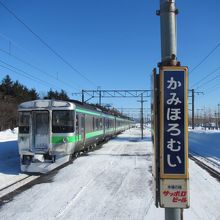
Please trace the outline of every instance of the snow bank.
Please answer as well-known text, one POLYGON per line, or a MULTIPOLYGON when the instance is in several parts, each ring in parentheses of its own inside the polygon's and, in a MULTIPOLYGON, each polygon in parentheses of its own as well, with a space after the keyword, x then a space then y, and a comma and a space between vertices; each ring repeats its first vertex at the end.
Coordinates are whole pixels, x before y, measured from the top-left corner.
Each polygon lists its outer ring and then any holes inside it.
POLYGON ((220 170, 220 131, 214 130, 203 130, 197 129, 199 130, 190 130, 189 133, 189 152, 195 155, 204 157, 203 159, 207 162, 209 162, 215 169, 220 170))
POLYGON ((17 140, 18 130, 18 128, 14 128, 13 130, 10 129, 3 131, 0 132, 0 142, 15 140, 17 140))

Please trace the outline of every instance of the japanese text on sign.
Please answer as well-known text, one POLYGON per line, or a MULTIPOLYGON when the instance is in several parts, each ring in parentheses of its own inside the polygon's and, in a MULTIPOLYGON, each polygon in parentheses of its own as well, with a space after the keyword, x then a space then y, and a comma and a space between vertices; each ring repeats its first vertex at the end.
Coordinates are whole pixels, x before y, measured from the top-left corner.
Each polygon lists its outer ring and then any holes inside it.
POLYGON ((185 113, 184 109, 185 99, 185 75, 184 71, 164 71, 164 82, 163 80, 164 94, 163 111, 164 115, 162 116, 164 121, 164 131, 163 136, 164 134, 163 158, 164 174, 185 174, 185 138, 184 129, 185 113))
POLYGON ((174 208, 188 208, 189 206, 189 195, 188 184, 188 180, 178 179, 162 179, 160 183, 160 203, 161 207, 174 208))

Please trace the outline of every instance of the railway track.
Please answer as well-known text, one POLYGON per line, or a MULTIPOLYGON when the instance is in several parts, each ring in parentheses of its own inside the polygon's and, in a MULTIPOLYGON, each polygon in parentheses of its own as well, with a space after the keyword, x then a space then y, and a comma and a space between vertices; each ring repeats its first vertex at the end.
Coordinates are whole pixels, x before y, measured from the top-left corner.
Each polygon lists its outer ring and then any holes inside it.
POLYGON ((29 183, 39 178, 41 176, 37 175, 29 175, 31 176, 27 176, 18 180, 11 184, 1 189, 0 190, 0 203, 1 203, 3 199, 4 201, 4 197, 13 192, 19 189, 29 183))
POLYGON ((22 192, 28 188, 32 187, 33 185, 42 183, 47 182, 51 182, 54 176, 57 172, 57 171, 70 164, 78 157, 85 156, 89 152, 100 149, 107 141, 104 141, 88 151, 88 152, 80 152, 76 157, 74 157, 69 161, 59 166, 45 174, 37 175, 29 175, 18 180, 0 189, 0 207, 4 204, 11 200, 16 195, 22 192))
MULTIPOLYGON (((208 173, 215 178, 220 182, 220 172, 216 170, 211 167, 206 163, 204 163, 201 159, 200 161, 197 157, 196 159, 196 156, 190 153, 189 154, 189 158, 195 162, 197 164, 208 172, 208 173)), ((197 156, 202 157, 201 155, 196 154, 197 156)), ((204 160, 207 161, 207 160, 208 159, 204 160)))
POLYGON ((211 164, 216 167, 220 169, 220 163, 219 163, 215 160, 210 159, 210 156, 208 155, 203 155, 205 154, 201 155, 196 152, 191 150, 192 151, 190 151, 192 155, 198 157, 196 158, 201 158, 209 164, 211 164))

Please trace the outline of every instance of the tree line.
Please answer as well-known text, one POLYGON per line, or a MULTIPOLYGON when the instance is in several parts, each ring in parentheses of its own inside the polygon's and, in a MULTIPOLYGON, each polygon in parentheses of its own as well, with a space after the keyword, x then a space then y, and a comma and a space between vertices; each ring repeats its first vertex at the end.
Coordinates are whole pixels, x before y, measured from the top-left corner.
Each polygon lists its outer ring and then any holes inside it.
MULTIPOLYGON (((12 129, 18 125, 18 117, 17 108, 20 103, 27 101, 35 100, 40 98, 40 97, 36 90, 32 88, 33 89, 28 89, 26 86, 22 85, 19 81, 15 81, 15 82, 11 79, 9 75, 6 75, 2 80, 0 86, 0 131, 11 128, 12 129)), ((66 92, 63 90, 60 92, 50 89, 44 97, 41 98, 46 99, 51 99, 68 100, 69 98, 66 92)))

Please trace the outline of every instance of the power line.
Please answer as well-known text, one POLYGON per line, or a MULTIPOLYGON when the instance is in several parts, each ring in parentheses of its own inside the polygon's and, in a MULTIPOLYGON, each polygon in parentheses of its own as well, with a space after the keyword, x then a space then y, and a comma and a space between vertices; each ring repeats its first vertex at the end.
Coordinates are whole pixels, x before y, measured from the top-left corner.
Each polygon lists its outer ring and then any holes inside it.
POLYGON ((198 83, 198 85, 203 81, 215 73, 220 69, 220 67, 217 67, 216 69, 211 72, 207 74, 200 80, 192 85, 191 87, 195 87, 198 83))
POLYGON ((19 75, 21 75, 29 79, 33 80, 33 81, 37 81, 43 83, 44 85, 46 84, 51 86, 52 85, 54 87, 59 89, 62 89, 63 88, 57 87, 57 86, 51 83, 49 83, 39 78, 34 76, 16 67, 15 67, 3 61, 1 59, 0 62, 8 66, 11 67, 11 68, 6 67, 0 64, 0 66, 4 68, 9 70, 19 75), (12 69, 11 68, 14 68, 15 70, 12 69), (15 70, 17 70, 16 72, 15 70), (17 71, 19 71, 18 73, 17 71), (20 73, 19 73, 20 72, 20 73))
POLYGON ((36 33, 26 24, 12 11, 4 4, 0 1, 0 4, 13 16, 29 31, 45 46, 54 54, 59 58, 75 72, 79 74, 82 77, 92 84, 96 86, 94 82, 93 82, 89 79, 82 73, 78 70, 62 56, 57 52, 46 42, 36 33))
POLYGON ((25 48, 20 45, 19 45, 11 39, 5 35, 1 33, 0 32, 0 36, 4 39, 8 41, 10 43, 11 43, 16 47, 24 51, 29 53, 29 51, 25 48))
POLYGON ((207 95, 214 92, 220 88, 219 83, 216 84, 212 87, 206 90, 210 91, 209 92, 205 94, 207 95))
POLYGON ((203 87, 210 83, 211 82, 220 77, 220 74, 217 75, 213 78, 212 78, 209 80, 203 83, 199 86, 198 85, 197 89, 202 87, 203 85, 203 87))
POLYGON ((0 48, 0 51, 8 55, 21 62, 27 65, 40 72, 47 75, 52 78, 58 81, 71 88, 75 87, 74 86, 63 81, 64 80, 58 79, 54 76, 52 74, 48 73, 47 72, 32 64, 14 55, 13 55, 10 53, 0 48))
POLYGON ((207 60, 209 56, 213 53, 214 53, 215 50, 220 46, 220 42, 218 42, 216 46, 201 60, 190 72, 191 73, 196 69, 204 62, 205 62, 206 58, 207 60))

